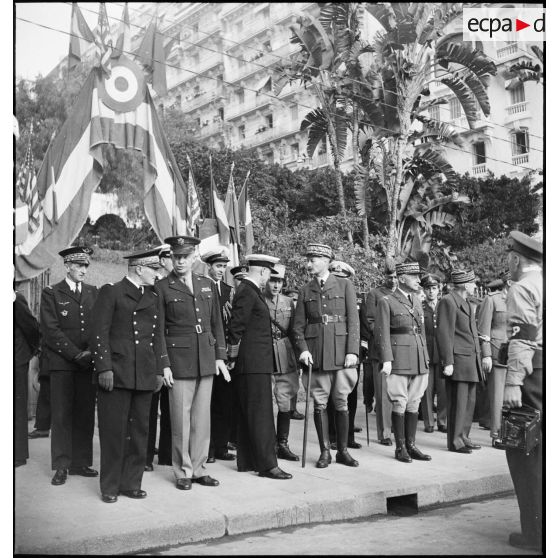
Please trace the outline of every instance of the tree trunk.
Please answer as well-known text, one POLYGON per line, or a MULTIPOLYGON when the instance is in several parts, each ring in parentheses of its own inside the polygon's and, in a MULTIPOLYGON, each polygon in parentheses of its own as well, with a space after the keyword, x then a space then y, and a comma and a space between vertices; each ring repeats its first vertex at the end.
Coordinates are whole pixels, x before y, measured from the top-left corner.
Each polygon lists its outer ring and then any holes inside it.
POLYGON ((394 261, 396 256, 397 238, 397 225, 398 205, 402 182, 403 172, 403 152, 407 141, 405 136, 401 135, 396 141, 395 154, 395 162, 396 173, 394 183, 392 187, 391 199, 386 256, 386 260, 394 261))
MULTIPOLYGON (((359 129, 358 116, 358 106, 353 102, 353 126, 352 137, 353 159, 353 165, 356 166, 359 161, 358 134, 359 129)), ((370 250, 369 247, 369 233, 366 208, 366 203, 364 203, 364 214, 362 217, 363 241, 363 245, 366 255, 369 255, 370 250)), ((353 91, 357 88, 353 85, 353 91)))

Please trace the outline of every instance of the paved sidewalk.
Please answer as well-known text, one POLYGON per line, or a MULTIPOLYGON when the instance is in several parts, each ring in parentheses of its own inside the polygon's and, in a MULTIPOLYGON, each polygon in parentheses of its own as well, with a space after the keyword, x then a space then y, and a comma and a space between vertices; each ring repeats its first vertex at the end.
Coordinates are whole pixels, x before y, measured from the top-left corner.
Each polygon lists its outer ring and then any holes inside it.
MULTIPOLYGON (((470 438, 484 447, 468 455, 447 452, 445 435, 437 431, 427 435, 420 422, 416 445, 433 456, 431 462, 399 463, 394 458, 394 447, 381 446, 376 440, 374 414, 369 415, 371 442, 367 448, 363 406, 359 406, 357 422, 364 430, 355 436, 364 448, 350 452, 361 463, 357 469, 333 463, 326 470, 314 467, 319 451, 313 421, 309 425, 308 461, 304 470, 300 464, 279 460, 279 465, 294 476, 292 480, 282 481, 260 478, 254 473, 237 473, 235 462, 218 461, 207 466, 207 472, 222 483, 217 489, 195 485, 190 492, 179 491, 175 488, 171 466, 155 466, 154 472, 144 474, 142 487, 149 494, 145 500, 132 500, 120 495, 116 504, 105 504, 100 500, 99 479, 71 476, 64 486, 51 486, 50 439, 30 440, 30 458, 25 466, 15 469, 15 552, 45 554, 111 554, 137 552, 167 546, 274 528, 386 514, 388 497, 416 494, 419 508, 511 491, 512 485, 503 451, 491 448, 489 434, 474 424, 470 438)), ((302 448, 303 421, 291 421, 290 448, 300 455, 302 448)), ((99 448, 96 434, 93 467, 99 469, 99 448)))

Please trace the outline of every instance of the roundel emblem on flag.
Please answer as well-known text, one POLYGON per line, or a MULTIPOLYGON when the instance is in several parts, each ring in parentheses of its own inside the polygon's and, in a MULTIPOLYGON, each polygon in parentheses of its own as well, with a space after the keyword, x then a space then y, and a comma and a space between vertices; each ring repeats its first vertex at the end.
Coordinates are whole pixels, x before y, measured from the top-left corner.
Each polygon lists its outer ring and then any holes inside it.
POLYGON ((99 94, 103 103, 116 112, 129 112, 135 110, 145 98, 145 83, 143 73, 137 65, 126 57, 122 56, 112 65, 110 78, 102 79, 99 85, 99 94))

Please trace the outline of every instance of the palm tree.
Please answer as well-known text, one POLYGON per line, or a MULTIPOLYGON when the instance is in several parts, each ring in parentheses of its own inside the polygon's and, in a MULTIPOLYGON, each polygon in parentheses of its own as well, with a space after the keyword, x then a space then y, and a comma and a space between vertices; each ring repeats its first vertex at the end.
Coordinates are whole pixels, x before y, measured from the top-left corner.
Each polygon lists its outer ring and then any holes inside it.
POLYGON ((531 60, 518 62, 510 66, 509 71, 513 76, 513 80, 518 82, 533 81, 537 83, 544 82, 544 54, 542 50, 535 45, 531 45, 531 49, 538 60, 540 64, 534 63, 531 60))

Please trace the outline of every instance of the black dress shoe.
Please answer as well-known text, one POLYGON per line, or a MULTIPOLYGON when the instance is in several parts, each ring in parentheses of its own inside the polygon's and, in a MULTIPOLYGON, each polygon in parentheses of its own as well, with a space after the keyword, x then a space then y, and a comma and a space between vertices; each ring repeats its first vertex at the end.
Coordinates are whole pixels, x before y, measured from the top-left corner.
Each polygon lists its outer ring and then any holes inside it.
POLYGON ((121 494, 130 498, 135 499, 142 499, 146 497, 147 493, 144 491, 140 489, 135 489, 133 490, 120 490, 120 494, 121 494))
POLYGON ((483 424, 479 423, 479 428, 485 430, 490 430, 490 425, 483 424))
MULTIPOLYGON (((236 456, 232 454, 228 453, 229 452, 225 450, 224 452, 216 452, 214 457, 213 460, 217 459, 222 460, 231 461, 236 459, 236 456)), ((208 458, 207 462, 212 462, 208 460, 211 458, 208 458)))
POLYGON ((384 438, 379 441, 380 445, 391 446, 393 445, 391 438, 384 438))
POLYGON ((450 448, 449 451, 452 452, 466 454, 471 454, 472 452, 473 451, 469 448, 465 446, 464 446, 460 448, 450 448))
POLYGON ((161 460, 159 457, 158 461, 158 465, 165 466, 172 466, 172 461, 168 460, 161 460))
POLYGON ((431 461, 431 456, 426 454, 425 454, 420 450, 413 444, 414 445, 411 445, 407 446, 407 450, 410 457, 415 460, 427 461, 431 461))
POLYGON ((151 472, 155 469, 154 468, 152 464, 146 464, 144 467, 144 471, 147 472, 151 472))
POLYGON ((443 425, 438 425, 438 431, 442 432, 443 433, 447 433, 447 426, 443 425))
POLYGON ((284 480, 291 479, 292 475, 283 471, 279 467, 275 467, 269 470, 260 472, 259 471, 258 476, 273 479, 284 480))
POLYGON ((346 448, 341 451, 337 451, 336 456, 336 462, 347 466, 354 467, 358 467, 359 465, 358 461, 353 458, 348 452, 346 448))
POLYGON ((219 486, 219 481, 207 475, 200 477, 191 479, 193 483, 197 483, 203 485, 201 486, 205 486, 214 487, 219 486))
POLYGON ((347 446, 352 449, 359 449, 363 446, 361 444, 357 442, 353 439, 348 441, 347 446))
POLYGON ((330 449, 335 450, 337 450, 337 446, 336 441, 332 441, 331 443, 330 441, 330 449))
POLYGON ((480 450, 482 446, 477 444, 471 443, 466 443, 465 447, 466 447, 472 450, 480 450))
POLYGON ((317 468, 325 468, 330 464, 332 460, 331 455, 329 450, 325 450, 321 452, 320 457, 317 462, 316 465, 317 468))
POLYGON ((67 469, 58 469, 55 474, 51 481, 52 486, 53 485, 61 485, 65 483, 67 479, 67 469))
POLYGON ((14 463, 14 467, 19 467, 25 465, 27 460, 25 459, 21 460, 15 460, 14 463))
POLYGON ((47 437, 49 436, 49 430, 38 430, 36 429, 31 432, 28 433, 28 437, 29 439, 33 439, 47 437))
POLYGON ((176 480, 176 488, 182 490, 190 490, 192 486, 192 479, 186 478, 181 478, 176 480))
POLYGON ((296 410, 292 410, 294 411, 291 411, 290 418, 296 420, 304 420, 305 416, 305 415, 301 413, 296 410))
POLYGON ((432 426, 425 426, 424 431, 428 433, 433 433, 434 431, 434 427, 432 426))
POLYGON ((511 533, 509 537, 509 544, 514 547, 522 549, 529 550, 541 551, 542 547, 541 542, 531 541, 525 537, 522 533, 516 533, 511 533))
POLYGON ((117 497, 116 495, 102 494, 102 501, 106 503, 114 503, 117 501, 117 497))
POLYGON ((229 442, 227 444, 227 449, 232 451, 236 451, 237 449, 237 447, 235 443, 229 442))
POLYGON ((95 470, 91 468, 86 466, 81 466, 83 467, 70 467, 69 470, 69 475, 77 475, 87 477, 97 477, 99 473, 95 470))
POLYGON ((412 459, 409 455, 405 447, 401 448, 397 448, 395 451, 395 456, 396 460, 397 460, 404 463, 412 463, 412 459))

